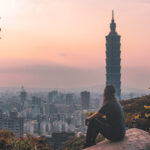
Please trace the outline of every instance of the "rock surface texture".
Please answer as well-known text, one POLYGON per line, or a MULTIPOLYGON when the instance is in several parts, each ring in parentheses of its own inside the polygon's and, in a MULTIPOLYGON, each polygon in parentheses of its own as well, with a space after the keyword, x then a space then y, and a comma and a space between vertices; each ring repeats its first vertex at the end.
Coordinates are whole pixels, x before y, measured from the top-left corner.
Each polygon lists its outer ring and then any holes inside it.
POLYGON ((131 129, 130 129, 126 131, 126 135, 123 141, 117 142, 112 142, 108 140, 105 140, 101 142, 94 146, 84 149, 85 150, 150 150, 150 133, 144 131, 139 129, 133 128, 131 129))

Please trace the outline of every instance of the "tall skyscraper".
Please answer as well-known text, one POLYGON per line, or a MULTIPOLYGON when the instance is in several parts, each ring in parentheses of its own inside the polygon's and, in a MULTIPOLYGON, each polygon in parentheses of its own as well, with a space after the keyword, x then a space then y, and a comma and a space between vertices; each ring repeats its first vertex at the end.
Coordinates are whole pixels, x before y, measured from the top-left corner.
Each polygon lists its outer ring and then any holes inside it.
POLYGON ((84 92, 81 92, 80 96, 81 94, 81 101, 82 109, 89 109, 90 101, 90 92, 86 91, 82 91, 84 92))
POLYGON ((2 120, 3 122, 2 114, 2 110, 0 110, 0 131, 2 128, 2 120))
POLYGON ((22 104, 22 109, 24 107, 24 103, 25 103, 27 97, 27 93, 24 88, 23 85, 21 88, 20 97, 22 104))
POLYGON ((47 100, 48 104, 50 104, 54 103, 54 102, 56 99, 58 95, 58 91, 55 90, 48 93, 48 102, 47 100))
POLYGON ((106 37, 106 84, 111 84, 115 87, 116 91, 116 96, 120 101, 121 97, 121 64, 120 66, 121 61, 120 54, 121 54, 120 45, 121 45, 120 40, 121 36, 116 32, 116 24, 114 20, 114 13, 112 10, 112 18, 110 26, 110 32, 106 37))
POLYGON ((71 93, 67 93, 66 96, 66 104, 68 105, 73 104, 73 94, 71 93))

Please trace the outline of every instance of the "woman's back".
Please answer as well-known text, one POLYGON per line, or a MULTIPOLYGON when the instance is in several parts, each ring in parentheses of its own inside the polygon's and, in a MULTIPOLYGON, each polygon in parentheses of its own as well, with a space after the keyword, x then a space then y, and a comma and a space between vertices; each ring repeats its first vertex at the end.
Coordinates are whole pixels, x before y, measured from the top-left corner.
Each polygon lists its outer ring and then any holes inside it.
POLYGON ((123 111, 121 105, 115 100, 113 101, 109 101, 105 103, 99 111, 99 113, 102 113, 100 114, 106 115, 106 119, 113 129, 113 131, 118 132, 116 131, 124 132, 125 130, 124 112, 123 111))
POLYGON ((117 101, 115 97, 115 89, 113 85, 107 85, 104 91, 103 100, 103 105, 101 109, 97 112, 94 114, 90 116, 85 120, 85 124, 88 125, 87 133, 86 138, 86 142, 84 147, 87 147, 95 144, 95 140, 99 132, 105 137, 110 140, 112 141, 116 141, 121 140, 124 138, 125 134, 125 127, 124 114, 123 110, 121 106, 117 101), (105 115, 106 115, 106 119, 105 119, 100 116, 105 115))

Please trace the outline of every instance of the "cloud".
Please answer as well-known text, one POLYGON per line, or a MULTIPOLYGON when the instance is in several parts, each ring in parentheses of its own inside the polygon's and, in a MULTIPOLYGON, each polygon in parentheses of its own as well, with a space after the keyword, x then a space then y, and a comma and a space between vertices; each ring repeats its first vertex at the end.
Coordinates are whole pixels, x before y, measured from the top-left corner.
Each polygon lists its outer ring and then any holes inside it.
POLYGON ((150 3, 150 0, 137 0, 138 2, 145 3, 150 3))
POLYGON ((69 55, 66 53, 61 53, 57 55, 60 55, 58 56, 65 57, 69 55))
MULTIPOLYGON (((132 2, 144 3, 150 3, 150 0, 133 0, 132 2)), ((127 1, 131 2, 130 0, 127 1)))
POLYGON ((3 77, 3 82, 5 79, 5 85, 7 85, 13 81, 13 85, 15 82, 17 86, 22 84, 28 87, 34 87, 63 88, 72 88, 90 86, 95 85, 98 83, 100 84, 104 82, 104 68, 103 71, 101 73, 95 70, 91 69, 83 69, 72 67, 63 66, 59 65, 46 65, 41 64, 37 65, 31 65, 19 67, 9 68, 1 69, 0 72, 1 81, 3 77))
MULTIPOLYGON (((70 67, 66 66, 53 64, 34 64, 30 65, 23 65, 19 67, 12 67, 14 66, 4 68, 0 67, 0 80, 1 86, 18 86, 23 85, 27 87, 40 88, 77 88, 88 87, 96 85, 105 85, 105 69, 104 67, 94 68, 87 68, 89 69, 83 68, 70 67)), ((127 86, 128 87, 135 87, 140 89, 149 87, 150 81, 150 69, 146 67, 123 67, 122 70, 122 76, 121 78, 123 87, 127 86)))

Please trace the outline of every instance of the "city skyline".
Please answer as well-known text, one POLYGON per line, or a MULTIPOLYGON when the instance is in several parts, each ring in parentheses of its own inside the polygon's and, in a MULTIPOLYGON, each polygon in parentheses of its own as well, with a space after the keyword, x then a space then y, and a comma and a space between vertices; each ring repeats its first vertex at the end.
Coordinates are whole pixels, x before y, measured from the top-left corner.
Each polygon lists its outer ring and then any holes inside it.
POLYGON ((122 67, 123 65, 122 75, 123 85, 130 87, 148 88, 150 81, 149 77, 150 73, 149 64, 149 53, 150 44, 148 40, 150 32, 149 27, 150 4, 149 1, 142 1, 138 0, 122 2, 118 0, 114 1, 104 2, 85 0, 80 1, 75 0, 71 1, 65 0, 63 2, 58 0, 52 1, 45 0, 41 2, 39 1, 11 0, 11 3, 7 0, 2 0, 0 3, 0 16, 1 14, 0 27, 2 28, 0 44, 1 53, 0 58, 0 78, 1 86, 18 86, 23 85, 27 87, 50 87, 57 88, 64 87, 66 88, 92 86, 97 84, 101 85, 105 84, 105 36, 109 30, 109 24, 111 17, 111 10, 114 9, 116 13, 117 31, 122 35, 123 35, 121 48, 122 52, 122 67))

